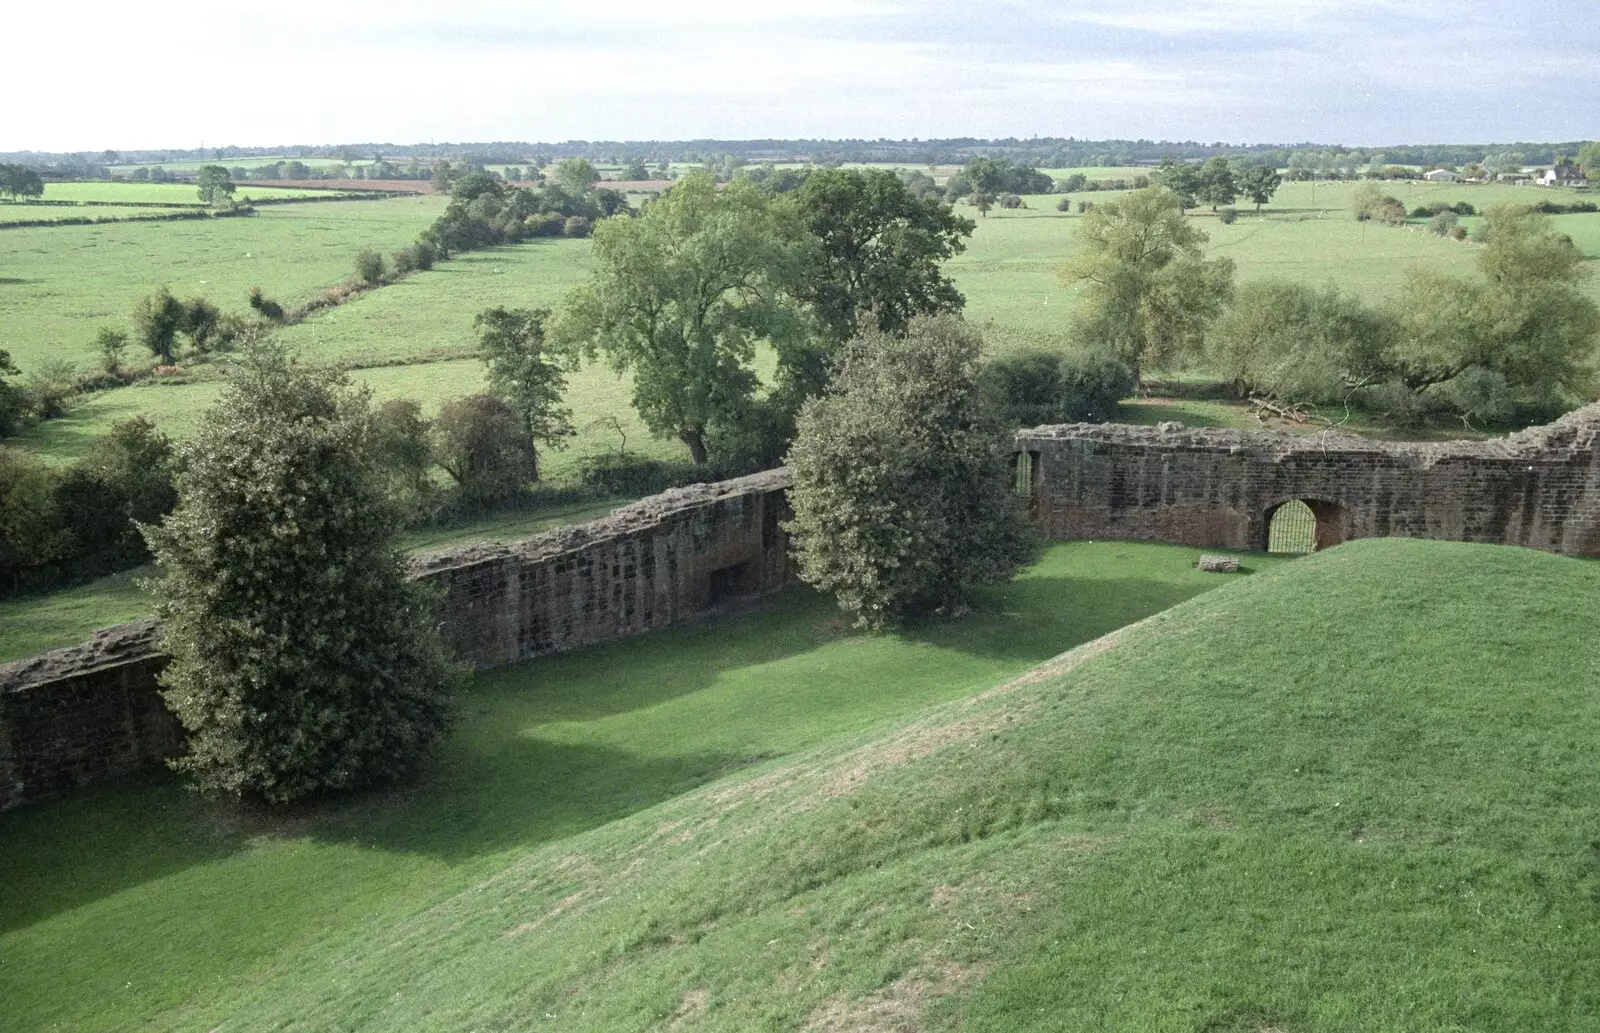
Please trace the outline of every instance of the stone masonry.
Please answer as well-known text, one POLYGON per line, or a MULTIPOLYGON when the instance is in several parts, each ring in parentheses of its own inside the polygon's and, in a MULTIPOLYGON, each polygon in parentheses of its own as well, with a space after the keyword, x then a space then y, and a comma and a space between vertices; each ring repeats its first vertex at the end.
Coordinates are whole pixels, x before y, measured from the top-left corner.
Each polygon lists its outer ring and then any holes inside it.
MULTIPOLYGON (((484 669, 637 634, 701 617, 731 603, 779 590, 788 580, 787 538, 782 529, 790 476, 784 469, 728 481, 673 490, 622 508, 600 521, 562 528, 513 545, 483 544, 429 554, 413 560, 413 575, 441 588, 441 630, 456 656, 484 669)), ((181 748, 182 730, 159 697, 156 678, 164 662, 157 648, 159 628, 146 620, 103 630, 91 642, 0 667, 0 810, 155 765, 181 748)))
POLYGON ((1269 431, 1191 430, 1172 423, 1153 428, 1112 425, 1064 425, 1021 431, 1015 439, 1019 453, 1027 453, 1035 517, 1049 537, 1060 539, 1140 539, 1237 550, 1265 549, 1271 514, 1287 500, 1305 500, 1317 518, 1318 549, 1353 538, 1385 536, 1512 544, 1575 556, 1600 556, 1600 403, 1575 412, 1550 425, 1486 442, 1388 443, 1330 432, 1308 436, 1269 431))

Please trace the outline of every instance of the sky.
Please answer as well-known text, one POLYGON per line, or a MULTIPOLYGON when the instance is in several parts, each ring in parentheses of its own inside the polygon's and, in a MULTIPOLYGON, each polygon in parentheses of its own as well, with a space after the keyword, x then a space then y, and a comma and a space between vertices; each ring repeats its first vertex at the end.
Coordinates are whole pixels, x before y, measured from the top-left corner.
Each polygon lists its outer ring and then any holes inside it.
POLYGON ((1372 145, 1410 143, 1557 141, 1600 137, 1600 0, 963 0, 702 0, 519 2, 508 0, 275 0, 268 4, 78 0, 66 16, 51 4, 24 4, 4 17, 10 80, 31 85, 0 113, 0 152, 430 141, 807 138, 1065 137, 1372 145))

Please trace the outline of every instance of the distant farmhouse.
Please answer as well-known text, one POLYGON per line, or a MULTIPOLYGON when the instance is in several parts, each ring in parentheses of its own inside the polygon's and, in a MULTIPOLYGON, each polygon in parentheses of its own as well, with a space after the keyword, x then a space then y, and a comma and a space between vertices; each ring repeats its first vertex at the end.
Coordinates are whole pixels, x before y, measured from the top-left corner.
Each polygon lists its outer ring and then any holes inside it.
POLYGON ((1458 173, 1445 169, 1435 169, 1423 174, 1423 179, 1434 182, 1459 182, 1462 178, 1458 173))
POLYGON ((1584 187, 1588 186, 1588 181, 1579 168, 1571 163, 1564 162, 1556 165, 1544 173, 1538 180, 1539 185, 1549 186, 1584 187))

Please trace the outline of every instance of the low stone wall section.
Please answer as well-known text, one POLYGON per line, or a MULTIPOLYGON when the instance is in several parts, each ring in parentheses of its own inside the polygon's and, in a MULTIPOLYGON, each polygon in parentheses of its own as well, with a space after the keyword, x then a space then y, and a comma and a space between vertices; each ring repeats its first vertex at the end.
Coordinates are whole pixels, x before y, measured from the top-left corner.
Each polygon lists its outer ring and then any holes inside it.
MULTIPOLYGON (((782 588, 789 576, 786 533, 788 471, 777 470, 729 481, 678 489, 623 507, 597 522, 560 528, 520 543, 475 545, 415 557, 412 576, 439 587, 441 631, 456 656, 486 669, 679 624, 782 588)), ((0 811, 157 764, 181 748, 182 730, 158 694, 159 628, 153 619, 102 630, 88 643, 0 667, 0 811)))
POLYGON ((1304 435, 1283 432, 1080 424, 1036 428, 1018 433, 1015 448, 1027 455, 1035 516, 1048 536, 1058 539, 1141 539, 1238 550, 1265 549, 1271 513, 1288 500, 1305 500, 1316 514, 1318 548, 1353 538, 1389 536, 1519 545, 1573 556, 1600 556, 1600 406, 1583 408, 1552 424, 1496 440, 1429 443, 1380 442, 1334 432, 1304 435))

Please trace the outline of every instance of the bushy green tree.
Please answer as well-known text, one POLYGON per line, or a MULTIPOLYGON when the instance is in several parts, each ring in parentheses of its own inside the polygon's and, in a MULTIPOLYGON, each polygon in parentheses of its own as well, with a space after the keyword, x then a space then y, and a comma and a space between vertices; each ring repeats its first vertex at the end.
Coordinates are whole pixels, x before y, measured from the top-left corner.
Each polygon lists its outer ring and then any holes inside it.
POLYGON ((219 165, 205 165, 198 171, 196 183, 199 200, 209 204, 223 202, 232 196, 236 189, 228 169, 219 165))
POLYGON ((177 333, 183 328, 186 317, 185 307, 163 286, 155 294, 144 297, 137 304, 132 315, 135 331, 146 348, 165 365, 171 365, 174 360, 174 347, 177 333))
POLYGON ((1062 353, 1040 349, 1018 351, 986 362, 983 369, 984 382, 999 397, 1004 417, 1011 423, 1028 426, 1077 422, 1106 422, 1116 415, 1120 400, 1132 394, 1136 386, 1132 371, 1117 358, 1086 351, 1062 353))
POLYGON ((507 309, 498 307, 480 313, 473 319, 490 389, 511 406, 522 420, 523 428, 534 449, 531 480, 539 479, 538 447, 559 448, 574 434, 572 410, 564 404, 566 373, 574 367, 572 354, 549 347, 544 329, 550 310, 507 309))
POLYGON ((589 191, 592 186, 600 180, 600 174, 586 158, 576 157, 563 160, 556 167, 553 173, 553 178, 569 195, 580 197, 589 191))
POLYGON ((356 274, 361 283, 371 286, 378 286, 383 283, 385 275, 385 263, 382 255, 372 249, 364 249, 357 254, 355 262, 356 274))
POLYGON ((1235 179, 1233 168, 1227 159, 1221 156, 1214 156, 1206 161, 1199 171, 1196 198, 1200 203, 1209 204, 1214 212, 1221 206, 1232 204, 1238 196, 1238 185, 1235 179))
POLYGON ((26 399, 22 391, 6 378, 18 375, 20 371, 13 361, 8 351, 0 348, 0 437, 7 437, 16 433, 21 425, 27 409, 26 399))
POLYGON ((517 412, 502 399, 492 394, 477 394, 445 402, 431 426, 430 437, 433 459, 456 481, 464 502, 483 507, 517 496, 534 479, 536 470, 533 445, 517 412))
POLYGON ((43 181, 35 170, 23 164, 0 164, 0 195, 7 195, 13 202, 25 198, 42 196, 44 189, 43 181))
POLYGON ((1354 389, 1386 376, 1395 335, 1393 321, 1333 287, 1317 288, 1302 283, 1269 279, 1244 284, 1227 312, 1210 327, 1206 343, 1206 363, 1241 396, 1256 392, 1294 403, 1340 400, 1354 389))
POLYGON ((766 196, 748 183, 733 183, 721 191, 707 172, 686 177, 635 219, 608 219, 596 226, 592 254, 596 269, 590 282, 572 291, 554 330, 561 345, 604 354, 618 372, 633 372, 633 405, 651 432, 684 441, 695 464, 707 463, 706 431, 716 421, 735 422, 749 409, 758 383, 753 367, 756 342, 766 338, 780 349, 804 331, 797 304, 785 293, 801 251, 802 234, 772 209, 766 196))
POLYGON ((1156 174, 1156 183, 1171 192, 1178 208, 1181 213, 1194 206, 1202 184, 1199 167, 1187 162, 1178 162, 1167 156, 1161 162, 1156 174))
POLYGON ((1179 356, 1200 351, 1206 328, 1233 296, 1233 264, 1230 258, 1205 259, 1202 252, 1208 236, 1183 216, 1177 196, 1166 187, 1149 187, 1090 209, 1077 224, 1082 251, 1060 271, 1065 283, 1086 285, 1075 323, 1076 338, 1108 349, 1140 377, 1147 368, 1163 366, 1179 356))
POLYGON ((956 612, 970 586, 1009 581, 1032 553, 1032 533, 1008 475, 1009 438, 994 396, 980 387, 980 336, 956 317, 947 315, 914 319, 903 338, 873 330, 846 344, 831 391, 805 404, 787 461, 795 479, 790 495, 794 516, 788 525, 802 579, 833 596, 863 626, 881 628, 906 617, 938 611, 956 612))
POLYGON ((1242 169, 1237 177, 1239 188, 1244 195, 1255 204, 1258 213, 1264 204, 1269 203, 1282 181, 1282 177, 1273 166, 1262 164, 1253 164, 1242 169))
POLYGON ((25 575, 68 554, 71 546, 70 538, 63 529, 57 508, 56 493, 60 478, 56 472, 29 454, 0 446, 0 576, 14 589, 20 585, 25 575))
POLYGON ((411 770, 445 732, 455 674, 437 638, 431 593, 408 579, 398 537, 400 514, 389 494, 374 443, 378 430, 368 395, 335 371, 298 366, 272 345, 258 345, 234 371, 228 387, 182 454, 178 508, 161 524, 142 528, 161 569, 155 584, 169 665, 162 676, 165 698, 188 732, 188 751, 173 763, 202 789, 278 803, 395 780, 411 770))
POLYGON ((820 345, 802 355, 780 356, 787 376, 802 385, 803 397, 821 388, 824 374, 822 362, 833 347, 854 335, 864 317, 882 331, 901 334, 917 315, 960 311, 965 301, 944 270, 946 260, 965 251, 965 241, 976 227, 937 198, 917 199, 895 174, 886 170, 832 169, 812 172, 798 189, 784 196, 814 244, 807 265, 794 281, 793 293, 808 305, 822 328, 820 345))

